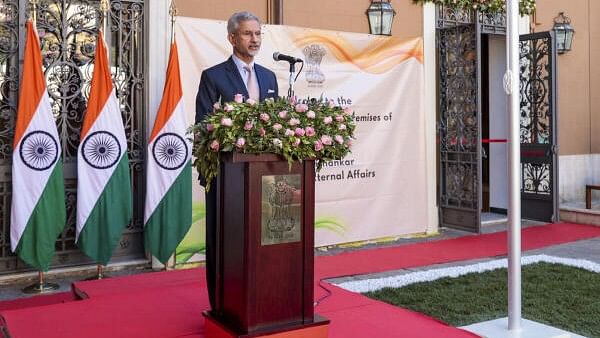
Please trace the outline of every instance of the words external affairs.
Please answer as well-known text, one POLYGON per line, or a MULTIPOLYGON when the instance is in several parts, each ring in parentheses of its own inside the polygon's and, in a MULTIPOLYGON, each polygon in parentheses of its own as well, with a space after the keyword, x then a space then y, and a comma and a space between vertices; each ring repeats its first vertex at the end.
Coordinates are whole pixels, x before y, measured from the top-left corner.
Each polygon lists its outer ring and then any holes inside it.
POLYGON ((327 161, 323 163, 323 168, 334 168, 335 172, 331 172, 326 174, 322 173, 316 173, 315 179, 317 182, 330 181, 348 180, 359 179, 368 179, 376 177, 376 172, 372 170, 366 169, 343 169, 343 167, 348 166, 354 165, 354 159, 346 159, 340 160, 327 161))

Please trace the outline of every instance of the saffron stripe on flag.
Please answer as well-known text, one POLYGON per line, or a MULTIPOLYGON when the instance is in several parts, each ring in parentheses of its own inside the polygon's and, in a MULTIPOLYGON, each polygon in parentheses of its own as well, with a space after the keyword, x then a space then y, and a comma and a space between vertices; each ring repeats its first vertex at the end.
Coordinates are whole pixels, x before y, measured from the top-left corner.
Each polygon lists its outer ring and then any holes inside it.
POLYGON ((46 88, 45 79, 42 72, 42 61, 40 49, 39 39, 31 21, 27 21, 27 36, 23 66, 22 85, 20 89, 19 105, 18 107, 19 111, 16 122, 13 149, 16 149, 18 144, 21 140, 33 116, 36 112, 46 88))
POLYGON ((174 112, 177 105, 179 104, 183 97, 182 87, 180 77, 180 69, 178 60, 178 51, 176 43, 175 41, 171 46, 169 62, 167 69, 167 76, 162 98, 152 132, 148 142, 153 142, 158 134, 163 128, 174 112))
POLYGON ((92 80, 95 95, 90 94, 89 100, 82 127, 80 138, 82 140, 86 137, 91 127, 103 110, 113 90, 113 85, 110 73, 110 65, 108 61, 107 52, 102 32, 100 31, 98 35, 98 41, 96 45, 96 55, 94 65, 94 70, 92 80), (109 71, 96 71, 96 69, 105 69, 109 71))

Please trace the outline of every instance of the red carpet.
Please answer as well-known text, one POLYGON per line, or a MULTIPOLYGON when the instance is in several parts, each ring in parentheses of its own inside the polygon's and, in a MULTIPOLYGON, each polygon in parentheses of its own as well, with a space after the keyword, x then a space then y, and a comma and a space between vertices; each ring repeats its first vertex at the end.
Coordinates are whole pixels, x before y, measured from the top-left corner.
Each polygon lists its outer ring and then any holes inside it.
POLYGON ((165 271, 132 275, 128 276, 115 277, 99 280, 94 280, 74 282, 72 285, 73 292, 83 299, 118 294, 128 294, 137 292, 140 290, 147 290, 157 288, 186 286, 191 283, 200 283, 199 287, 206 287, 206 280, 199 277, 204 276, 204 270, 199 268, 189 269, 165 271))
MULTIPOLYGON (((65 337, 151 337, 161 338, 176 337, 197 338, 204 337, 204 322, 200 312, 208 308, 203 268, 186 270, 141 274, 98 281, 77 282, 72 286, 76 292, 87 299, 51 305, 4 311, 0 312, 12 337, 65 337)), ((332 256, 316 257, 316 282, 322 278, 375 272, 455 261, 502 255, 506 255, 506 233, 473 236, 380 249, 363 250, 332 256)), ((369 299, 359 294, 352 293, 327 284, 332 293, 317 306, 316 312, 332 320, 329 336, 333 338, 362 337, 475 337, 469 333, 446 325, 426 316, 369 299)), ((571 224, 556 224, 529 228, 523 230, 523 249, 527 250, 600 236, 600 227, 571 224)), ((316 298, 320 298, 324 291, 316 287, 316 298)))
MULTIPOLYGON (((453 239, 427 242, 387 248, 354 251, 332 256, 323 256, 317 257, 315 267, 315 276, 319 279, 379 272, 414 267, 481 258, 507 255, 507 232, 466 236, 453 239)), ((600 236, 600 227, 567 223, 558 223, 525 228, 522 232, 522 250, 525 251, 600 236)))
POLYGON ((0 302, 0 311, 13 310, 32 307, 76 301, 75 295, 71 292, 61 292, 56 294, 34 296, 25 298, 21 298, 7 301, 0 302))

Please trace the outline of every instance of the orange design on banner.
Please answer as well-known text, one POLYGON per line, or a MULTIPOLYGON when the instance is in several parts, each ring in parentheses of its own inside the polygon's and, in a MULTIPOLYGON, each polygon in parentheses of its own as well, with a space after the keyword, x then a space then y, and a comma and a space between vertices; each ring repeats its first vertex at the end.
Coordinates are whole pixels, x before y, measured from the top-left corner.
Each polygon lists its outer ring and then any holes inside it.
POLYGON ((347 62, 353 64, 363 71, 374 74, 381 74, 386 72, 407 60, 412 58, 416 59, 419 63, 423 64, 423 42, 422 38, 415 38, 408 40, 401 40, 397 38, 385 37, 372 37, 369 44, 361 49, 357 49, 352 44, 342 37, 333 33, 329 34, 321 32, 321 34, 313 33, 306 35, 294 37, 294 44, 300 48, 312 44, 322 44, 329 48, 336 59, 341 62, 347 62))

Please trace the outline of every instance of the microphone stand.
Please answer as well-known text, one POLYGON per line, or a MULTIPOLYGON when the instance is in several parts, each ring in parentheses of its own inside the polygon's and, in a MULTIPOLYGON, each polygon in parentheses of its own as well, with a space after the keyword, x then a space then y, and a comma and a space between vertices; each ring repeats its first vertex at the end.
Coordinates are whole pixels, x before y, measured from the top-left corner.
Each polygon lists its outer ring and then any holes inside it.
POLYGON ((288 95, 288 99, 294 97, 294 82, 295 66, 295 62, 290 62, 289 65, 290 63, 289 73, 290 71, 289 78, 289 84, 288 95))

